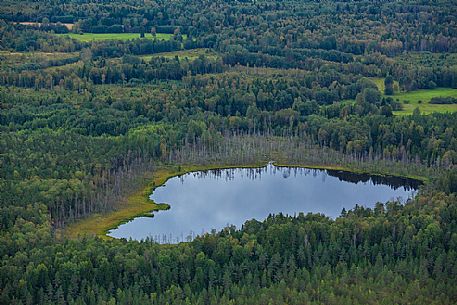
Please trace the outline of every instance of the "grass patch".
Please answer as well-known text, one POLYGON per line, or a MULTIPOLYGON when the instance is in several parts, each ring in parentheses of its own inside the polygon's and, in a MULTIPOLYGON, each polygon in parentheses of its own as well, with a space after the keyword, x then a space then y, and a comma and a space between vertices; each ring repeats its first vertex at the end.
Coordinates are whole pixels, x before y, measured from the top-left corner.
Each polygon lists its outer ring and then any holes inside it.
POLYGON ((372 77, 368 78, 373 82, 375 83, 378 88, 379 91, 383 94, 384 94, 385 87, 384 82, 384 78, 372 77))
MULTIPOLYGON (((368 79, 375 83, 378 88, 379 91, 384 95, 385 86, 384 82, 384 78, 374 77, 369 77, 368 79)), ((399 88, 399 83, 398 81, 394 81, 394 88, 399 88)))
MULTIPOLYGON (((99 40, 125 40, 140 39, 140 33, 85 33, 83 34, 69 33, 67 34, 58 34, 56 35, 66 36, 83 42, 87 42, 99 40)), ((173 38, 174 34, 157 33, 155 38, 158 40, 169 40, 173 38)), ((145 33, 145 37, 141 39, 154 39, 151 33, 145 33)), ((184 34, 182 34, 183 39, 186 39, 188 37, 184 34)))
MULTIPOLYGON (((397 92, 391 97, 395 100, 399 100, 404 108, 400 111, 394 111, 394 115, 409 115, 413 113, 414 109, 419 108, 422 114, 429 114, 435 112, 443 113, 450 112, 457 112, 457 104, 429 104, 430 100, 435 97, 452 97, 457 98, 457 89, 447 88, 436 88, 434 89, 421 89, 408 92, 397 92)), ((384 91, 384 78, 371 77, 369 79, 375 83, 382 94, 385 98, 384 91)), ((394 87, 398 88, 398 82, 395 81, 394 87)))
POLYGON ((452 97, 457 98, 457 89, 445 88, 438 88, 434 89, 422 89, 409 92, 401 92, 391 96, 396 100, 398 99, 402 104, 403 110, 399 111, 395 111, 394 114, 399 115, 409 115, 413 113, 414 109, 418 107, 423 114, 429 114, 435 112, 445 113, 446 112, 457 112, 457 104, 429 104, 430 100, 434 97, 452 97))

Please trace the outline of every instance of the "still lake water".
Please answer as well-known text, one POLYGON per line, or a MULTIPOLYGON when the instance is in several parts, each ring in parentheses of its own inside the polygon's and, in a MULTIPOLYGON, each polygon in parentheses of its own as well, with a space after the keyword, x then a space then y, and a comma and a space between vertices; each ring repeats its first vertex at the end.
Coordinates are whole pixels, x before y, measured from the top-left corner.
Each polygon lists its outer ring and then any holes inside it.
POLYGON ((302 212, 322 213, 333 218, 339 217, 343 208, 347 210, 352 209, 356 204, 372 208, 376 203, 399 199, 404 202, 409 198, 413 197, 418 186, 418 182, 413 180, 393 177, 386 178, 338 171, 283 167, 277 167, 270 164, 266 167, 254 169, 240 168, 203 171, 190 173, 169 179, 164 186, 157 188, 149 197, 157 203, 167 203, 172 207, 165 211, 154 212, 154 217, 138 217, 110 231, 108 235, 113 237, 139 240, 149 238, 161 243, 172 243, 191 240, 196 236, 214 229, 219 230, 229 225, 235 225, 238 229, 247 220, 254 219, 263 220, 270 214, 282 213, 292 215, 302 212))

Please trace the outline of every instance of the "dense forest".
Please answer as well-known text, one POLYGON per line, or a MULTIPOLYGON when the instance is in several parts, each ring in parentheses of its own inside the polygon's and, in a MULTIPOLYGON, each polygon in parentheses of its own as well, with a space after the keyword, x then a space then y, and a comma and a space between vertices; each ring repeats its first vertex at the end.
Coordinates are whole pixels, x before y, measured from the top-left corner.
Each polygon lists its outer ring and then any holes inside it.
POLYGON ((127 0, 100 1, 86 0, 2 0, 0 12, 0 304, 457 304, 457 11, 454 1, 337 1, 127 0), (163 246, 150 241, 129 241, 90 236, 69 239, 64 233, 67 226, 96 214, 121 209, 122 200, 136 187, 143 174, 166 166, 197 165, 250 165, 275 159, 286 164, 341 166, 364 172, 422 178, 419 194, 405 204, 395 201, 378 203, 373 209, 357 206, 334 220, 322 214, 270 215, 267 219, 249 220, 240 228, 231 227, 195 238, 192 242, 163 246), (417 107, 408 114, 405 109, 413 104, 417 107))

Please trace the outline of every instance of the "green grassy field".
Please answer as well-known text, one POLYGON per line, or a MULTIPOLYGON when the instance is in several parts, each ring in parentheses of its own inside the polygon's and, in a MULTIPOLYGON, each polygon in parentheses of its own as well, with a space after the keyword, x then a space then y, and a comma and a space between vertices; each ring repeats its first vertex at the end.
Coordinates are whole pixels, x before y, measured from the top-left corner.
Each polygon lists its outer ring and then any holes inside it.
MULTIPOLYGON (((381 93, 384 94, 385 87, 384 82, 384 78, 374 77, 369 77, 369 79, 375 83, 381 93)), ((394 81, 394 88, 398 88, 399 86, 399 85, 398 81, 394 81)))
POLYGON ((180 51, 168 52, 159 53, 141 56, 141 58, 145 61, 150 61, 152 57, 156 57, 175 58, 177 55, 180 60, 184 60, 187 59, 190 61, 194 60, 200 56, 200 55, 204 55, 207 59, 213 60, 217 60, 218 56, 215 52, 208 49, 201 48, 197 49, 185 50, 180 51))
MULTIPOLYGON (((457 98, 457 89, 445 88, 438 88, 434 89, 421 89, 409 92, 397 92, 391 97, 401 102, 404 110, 393 112, 397 115, 409 115, 413 113, 414 109, 418 107, 423 114, 429 114, 435 112, 457 112, 457 104, 429 104, 430 100, 434 97, 453 97, 457 98)), ((376 84, 380 92, 384 95, 384 78, 376 78, 374 77, 369 79, 376 84)), ((398 81, 394 86, 398 88, 398 81)))
MULTIPOLYGON (((57 34, 62 35, 85 42, 97 40, 128 40, 140 38, 140 33, 102 33, 98 34, 90 33, 79 34, 73 33, 67 34, 57 34)), ((173 34, 157 33, 156 35, 156 39, 161 40, 170 40, 173 36, 173 34)), ((145 33, 145 39, 151 39, 154 37, 149 33, 145 33)), ((185 40, 187 35, 182 35, 185 40)))
POLYGON ((457 112, 457 104, 429 104, 430 100, 434 97, 453 97, 457 98, 457 89, 445 88, 438 88, 434 89, 422 89, 414 91, 408 92, 404 92, 396 93, 393 97, 396 101, 397 99, 403 104, 403 110, 394 112, 395 114, 402 115, 407 115, 412 114, 415 108, 419 107, 421 113, 428 114, 434 112, 457 112))

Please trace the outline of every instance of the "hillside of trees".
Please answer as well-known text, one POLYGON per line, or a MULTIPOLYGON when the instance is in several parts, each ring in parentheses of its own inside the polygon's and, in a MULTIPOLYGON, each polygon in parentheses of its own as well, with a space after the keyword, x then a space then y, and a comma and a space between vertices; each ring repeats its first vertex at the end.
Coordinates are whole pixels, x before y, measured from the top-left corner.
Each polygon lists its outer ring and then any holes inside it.
MULTIPOLYGON (((355 2, 198 0, 194 1, 128 0, 98 1, 86 0, 4 0, 0 12, 0 304, 457 304, 457 112, 422 114, 417 108, 412 115, 395 115, 403 106, 396 94, 420 89, 457 88, 457 8, 451 0, 433 2, 413 0, 392 2, 365 0, 355 2), (229 228, 202 236, 189 243, 165 246, 149 241, 105 240, 92 235, 71 240, 58 234, 70 224, 97 213, 107 213, 120 208, 120 204, 145 172, 154 172, 162 166, 199 165, 241 165, 268 161, 274 159, 291 164, 342 166, 365 172, 425 178, 417 197, 404 204, 395 201, 377 204, 373 210, 357 206, 334 220, 319 214, 271 215, 266 219, 247 220, 242 228, 229 228), (137 39, 82 41, 65 36, 69 34, 139 33, 137 39), (168 33, 171 39, 139 38, 143 33, 168 33)), ((435 97, 429 102, 434 106, 455 104, 455 97, 435 97)))

